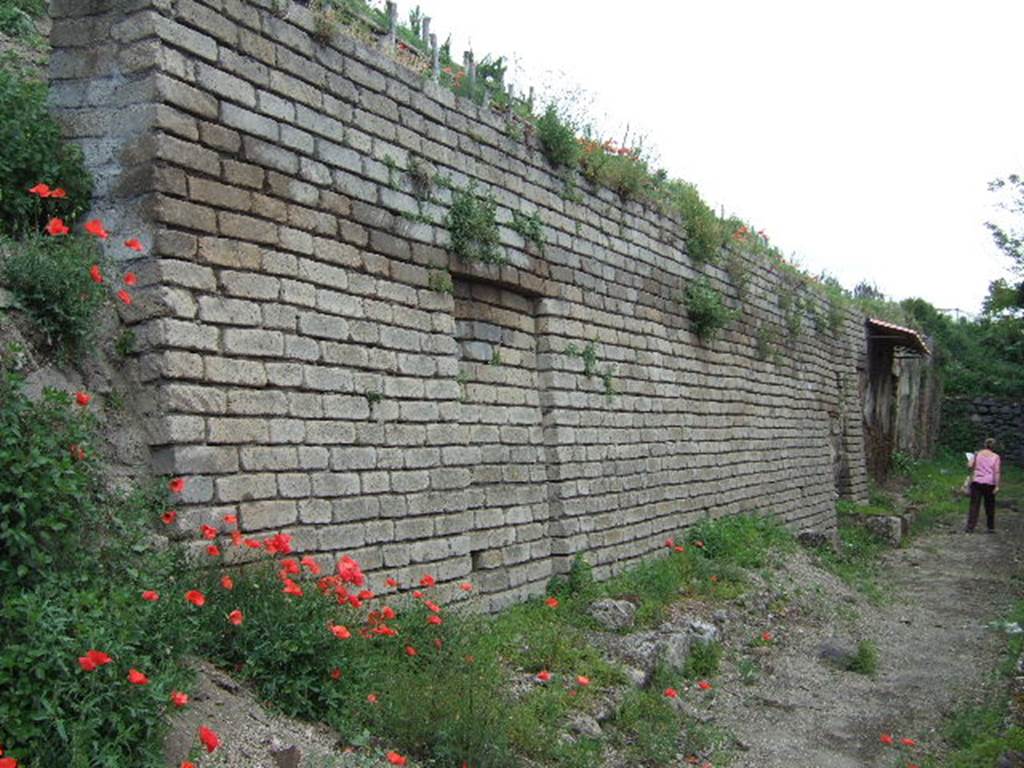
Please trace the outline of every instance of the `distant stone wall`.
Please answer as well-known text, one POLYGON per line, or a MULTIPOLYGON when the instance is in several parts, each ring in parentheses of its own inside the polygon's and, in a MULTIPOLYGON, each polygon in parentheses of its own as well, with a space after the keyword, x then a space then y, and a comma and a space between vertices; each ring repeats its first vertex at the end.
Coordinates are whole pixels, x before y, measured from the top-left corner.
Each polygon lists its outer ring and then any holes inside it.
POLYGON ((538 593, 581 552, 603 577, 660 550, 665 537, 702 518, 757 510, 798 528, 833 529, 836 492, 860 500, 866 493, 858 368, 864 368, 864 319, 850 314, 833 332, 823 300, 766 263, 740 260, 730 272, 689 260, 682 223, 578 179, 575 191, 548 165, 533 138, 514 139, 503 115, 455 97, 367 45, 339 35, 329 44, 317 43, 311 12, 295 5, 279 16, 268 0, 53 0, 52 100, 71 137, 81 143, 99 179, 95 212, 141 231, 149 255, 135 266, 141 281, 138 301, 123 311, 139 337, 139 368, 154 415, 150 427, 154 470, 188 477, 178 520, 182 537, 233 512, 247 533, 288 530, 300 551, 329 557, 343 551, 406 580, 429 571, 448 585, 469 578, 491 608, 538 593), (450 254, 444 221, 453 190, 471 186, 495 198, 506 264, 474 266, 450 254), (679 299, 687 282, 703 274, 741 313, 715 341, 699 343, 679 299), (514 213, 536 214, 543 224, 544 253, 509 228, 514 213), (418 165, 440 180, 426 202, 408 170, 418 165))
POLYGON ((949 397, 943 403, 944 441, 951 447, 968 452, 980 448, 987 437, 994 437, 997 441, 996 451, 1007 461, 1024 467, 1024 402, 987 398, 971 398, 949 397))

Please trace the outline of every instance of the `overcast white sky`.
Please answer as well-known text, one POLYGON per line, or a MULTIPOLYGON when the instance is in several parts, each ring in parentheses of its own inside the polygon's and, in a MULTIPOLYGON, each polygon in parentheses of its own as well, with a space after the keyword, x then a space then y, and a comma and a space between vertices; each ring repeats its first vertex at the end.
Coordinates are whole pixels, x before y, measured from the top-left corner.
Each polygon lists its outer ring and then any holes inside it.
MULTIPOLYGON (((422 0, 441 41, 450 33, 454 58, 471 45, 479 60, 486 53, 513 56, 512 82, 564 94, 582 88, 598 124, 618 140, 625 126, 645 135, 670 175, 696 183, 707 201, 764 228, 776 245, 811 272, 829 271, 849 287, 866 278, 895 299, 919 295, 940 307, 977 311, 991 279, 1006 275, 1009 265, 992 244, 983 222, 996 215, 987 185, 994 177, 1024 170, 1024 105, 1021 60, 1024 2, 1017 0, 936 1, 722 0, 629 3, 588 0, 422 0)), ((400 0, 402 18, 415 3, 400 0)))

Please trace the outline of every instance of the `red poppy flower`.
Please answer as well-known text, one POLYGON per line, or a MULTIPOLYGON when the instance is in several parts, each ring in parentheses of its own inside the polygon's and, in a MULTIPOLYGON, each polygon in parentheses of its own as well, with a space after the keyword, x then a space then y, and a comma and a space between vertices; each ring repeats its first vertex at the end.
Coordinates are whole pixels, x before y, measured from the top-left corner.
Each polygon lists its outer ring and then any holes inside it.
POLYGON ((318 575, 321 573, 321 569, 316 560, 309 556, 304 556, 300 561, 301 565, 307 568, 311 574, 318 575))
POLYGON ((90 277, 94 283, 98 284, 102 284, 104 280, 101 270, 98 264, 93 264, 90 269, 90 277))
POLYGON ((117 298, 126 305, 131 305, 133 301, 131 294, 125 290, 121 288, 116 294, 117 298))
POLYGON ((77 461, 81 461, 85 460, 86 456, 86 452, 80 446, 76 444, 69 445, 69 452, 73 459, 77 461))
POLYGON ((697 684, 701 690, 706 691, 712 689, 712 685, 708 681, 704 680, 700 680, 697 684))
POLYGON ((670 537, 670 538, 666 539, 663 545, 667 548, 674 548, 675 544, 674 539, 670 537))
POLYGON ((127 286, 133 286, 137 285, 138 280, 136 274, 132 272, 126 272, 123 277, 123 281, 127 286))
POLYGON ((769 643, 773 642, 774 638, 773 634, 769 631, 764 631, 761 635, 761 640, 764 642, 769 643))
POLYGON ((420 586, 427 588, 435 586, 437 580, 432 575, 426 574, 420 580, 420 586))
POLYGON ((18 761, 13 758, 8 757, 0 758, 0 768, 18 768, 18 761))
POLYGON ((439 605, 432 601, 425 601, 424 604, 430 611, 436 613, 440 613, 441 609, 439 605))
POLYGON ((233 590, 234 586, 233 578, 227 575, 223 575, 220 580, 221 587, 228 591, 233 590))
POLYGON ((371 600, 375 597, 375 593, 370 590, 361 590, 358 594, 359 600, 371 600))
POLYGON ((665 697, 674 699, 678 698, 679 695, 677 690, 671 687, 665 689, 664 694, 665 697))
POLYGON ((681 553, 685 551, 685 547, 681 545, 678 545, 674 547, 674 551, 678 553, 681 553))
POLYGON ((142 599, 146 601, 152 602, 156 602, 159 598, 158 592, 150 590, 142 591, 142 599))
POLYGON ((370 693, 367 697, 367 701, 372 704, 376 704, 378 701, 378 697, 375 693, 370 693))
POLYGON ((408 656, 412 657, 417 655, 417 651, 414 646, 409 645, 405 645, 405 651, 408 656))
POLYGON ((289 534, 279 533, 266 539, 263 545, 267 552, 274 554, 282 554, 286 555, 291 553, 292 549, 291 542, 291 537, 289 534))
POLYGON ((53 198, 62 199, 67 197, 66 191, 62 188, 58 187, 51 190, 49 197, 53 198))
POLYGON ((407 758, 394 751, 389 751, 386 756, 388 762, 393 765, 401 766, 405 766, 407 762, 407 758))
POLYGON ((222 517, 226 525, 237 525, 237 515, 233 514, 226 514, 222 517))
POLYGON ((559 605, 559 600, 555 597, 549 597, 545 602, 546 605, 551 608, 557 608, 559 605))
POLYGON ((263 543, 256 539, 248 539, 244 541, 245 546, 252 549, 257 549, 262 547, 263 543))
POLYGON ((290 579, 287 578, 283 579, 284 584, 283 591, 284 593, 296 596, 301 596, 304 594, 302 588, 297 583, 290 579))
POLYGON ((162 523, 169 525, 175 522, 178 513, 174 510, 167 510, 161 517, 162 523))
POLYGON ((68 227, 64 223, 62 219, 54 217, 50 220, 46 226, 45 231, 51 236, 61 236, 68 235, 70 231, 68 227))
POLYGON ((143 252, 143 246, 141 242, 136 238, 132 238, 124 241, 124 245, 128 248, 134 251, 139 252, 143 252))
POLYGON ((413 590, 412 594, 415 599, 420 599, 424 597, 424 593, 418 590, 413 590))
POLYGON ((199 737, 209 754, 217 749, 220 744, 220 740, 218 734, 211 729, 203 725, 200 725, 198 731, 199 737))
POLYGON ((880 737, 880 742, 884 744, 890 745, 894 743, 894 739, 892 735, 888 733, 883 733, 880 737))
POLYGON ((95 670, 98 666, 93 661, 86 656, 78 657, 77 661, 82 670, 87 672, 91 672, 95 670))
POLYGON ((381 615, 383 619, 388 620, 392 620, 396 617, 396 613, 392 608, 388 606, 384 606, 381 610, 381 615))
POLYGON ((170 695, 170 702, 176 707, 180 708, 186 706, 189 700, 189 696, 186 693, 178 691, 173 691, 170 695))
POLYGON ((204 523, 201 527, 201 534, 204 539, 211 540, 215 539, 217 537, 218 533, 217 529, 204 523))
POLYGON ((427 617, 427 623, 434 625, 441 625, 443 622, 442 618, 438 615, 434 614, 427 617))
POLYGON ((75 399, 78 405, 83 407, 88 406, 91 401, 92 397, 87 393, 83 391, 79 391, 75 393, 75 399))
POLYGON ((917 745, 917 741, 912 738, 905 737, 900 739, 900 743, 905 746, 912 747, 917 745))
POLYGON ((133 668, 129 670, 128 677, 129 682, 136 685, 146 685, 150 683, 149 678, 144 674, 133 668))
POLYGON ((550 681, 552 676, 550 672, 546 670, 542 670, 536 674, 535 679, 542 683, 546 683, 550 681))
POLYGON ((236 529, 231 531, 230 535, 233 546, 237 547, 242 546, 244 538, 240 531, 236 529))
POLYGON ((185 478, 178 478, 174 478, 169 481, 168 488, 172 494, 181 494, 185 488, 185 478))
POLYGON ((576 680, 579 685, 584 687, 589 686, 591 680, 587 677, 582 675, 578 675, 576 680))
POLYGON ((339 680, 342 676, 342 670, 336 667, 331 670, 330 675, 333 680, 339 680))
POLYGON ((298 562, 291 558, 281 560, 282 571, 284 574, 293 575, 298 574, 302 571, 298 562))
POLYGON ((50 187, 44 183, 38 183, 27 191, 30 194, 36 195, 41 198, 48 198, 51 194, 50 187))
POLYGON ((97 219, 93 219, 85 223, 85 227, 86 232, 101 239, 107 239, 110 235, 104 228, 101 220, 97 219))
POLYGON ((390 587, 398 587, 399 583, 397 580, 391 577, 387 577, 385 581, 386 585, 390 587))
POLYGON ((218 557, 222 555, 220 548, 216 545, 209 545, 207 548, 207 554, 212 557, 218 557))
POLYGON ((114 660, 109 655, 101 651, 93 649, 87 652, 86 657, 97 667, 106 665, 111 663, 114 660))
POLYGON ((468 582, 464 582, 459 584, 459 588, 463 591, 468 592, 472 591, 474 588, 472 584, 468 582))
POLYGON ((195 764, 189 761, 185 761, 181 764, 180 768, 195 768, 195 764))
POLYGON ((357 587, 362 587, 365 582, 365 577, 358 562, 348 556, 344 556, 337 562, 337 568, 338 574, 342 581, 353 585, 357 587))
POLYGON ((331 625, 329 628, 330 632, 338 639, 348 639, 352 636, 350 632, 344 625, 331 625))
POLYGON ((240 610, 236 609, 231 612, 228 616, 228 621, 235 626, 239 626, 243 623, 244 619, 244 613, 240 610))
POLYGON ((206 599, 204 594, 202 592, 195 590, 191 590, 186 593, 185 598, 187 601, 198 607, 202 607, 205 603, 206 599))

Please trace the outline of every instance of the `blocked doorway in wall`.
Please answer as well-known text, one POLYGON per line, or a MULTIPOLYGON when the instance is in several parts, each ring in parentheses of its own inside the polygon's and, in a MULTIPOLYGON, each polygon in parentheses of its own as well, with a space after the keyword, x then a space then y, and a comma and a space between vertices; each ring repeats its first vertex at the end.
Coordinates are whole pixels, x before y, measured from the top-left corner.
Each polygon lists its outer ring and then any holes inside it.
POLYGON ((537 371, 535 298, 494 285, 458 278, 453 282, 455 334, 458 343, 462 422, 467 427, 472 481, 468 498, 475 515, 471 546, 474 577, 483 592, 501 592, 500 602, 511 602, 519 596, 540 591, 551 574, 546 465, 537 371))

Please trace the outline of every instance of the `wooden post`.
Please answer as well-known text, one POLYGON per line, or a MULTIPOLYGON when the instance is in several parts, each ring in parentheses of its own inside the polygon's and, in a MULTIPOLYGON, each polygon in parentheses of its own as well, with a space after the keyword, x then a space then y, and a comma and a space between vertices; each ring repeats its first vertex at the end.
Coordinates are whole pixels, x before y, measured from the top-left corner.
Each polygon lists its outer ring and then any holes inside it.
POLYGON ((437 36, 435 33, 431 33, 429 37, 431 51, 432 53, 432 79, 435 83, 439 81, 440 71, 440 60, 439 56, 440 50, 438 43, 437 36))
POLYGON ((427 16, 421 20, 421 38, 424 44, 425 45, 429 45, 430 37, 430 33, 431 17, 427 16))
POLYGON ((531 84, 529 91, 527 102, 526 102, 529 109, 530 114, 534 113, 533 112, 534 106, 534 88, 531 84))
POLYGON ((397 24, 397 17, 398 13, 397 4, 394 0, 387 0, 386 9, 388 20, 388 29, 385 40, 385 44, 388 50, 392 50, 396 47, 397 24))

